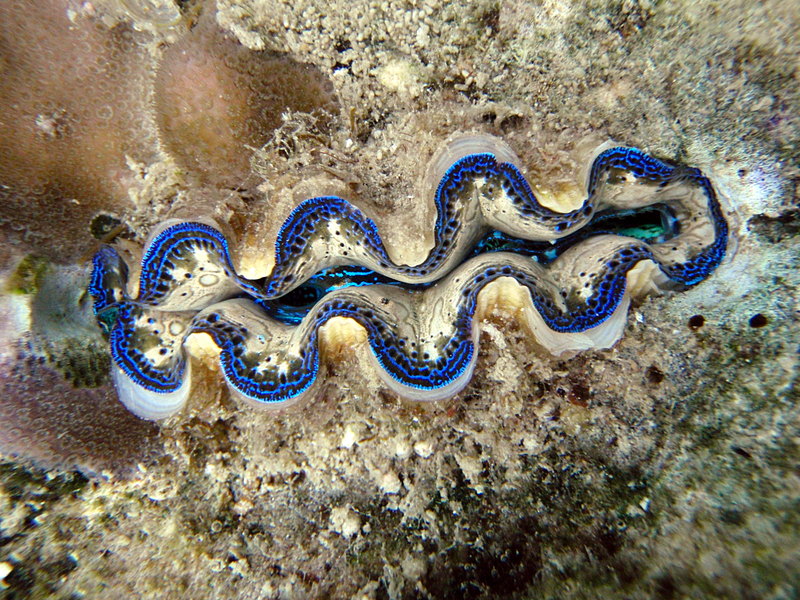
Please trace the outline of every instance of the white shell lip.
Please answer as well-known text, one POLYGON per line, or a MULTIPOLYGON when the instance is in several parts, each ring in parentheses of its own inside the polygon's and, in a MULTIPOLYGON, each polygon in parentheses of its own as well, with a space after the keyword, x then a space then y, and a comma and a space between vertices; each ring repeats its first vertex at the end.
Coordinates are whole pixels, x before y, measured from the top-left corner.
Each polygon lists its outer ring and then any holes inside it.
POLYGON ((281 400, 269 401, 260 400, 246 395, 233 384, 223 368, 222 371, 225 382, 232 397, 258 410, 278 413, 304 405, 314 398, 319 387, 321 378, 319 372, 309 386, 296 395, 292 397, 281 400))
POLYGON ((466 156, 486 153, 494 155, 498 163, 509 162, 520 168, 521 161, 514 151, 504 140, 488 134, 480 133, 467 134, 459 133, 447 139, 434 154, 429 164, 430 165, 423 180, 423 197, 427 198, 431 193, 437 189, 444 175, 453 164, 466 156))
POLYGON ((183 380, 180 387, 173 392, 161 393, 151 391, 137 384, 116 364, 112 365, 111 375, 120 401, 128 410, 141 419, 155 421, 160 421, 172 416, 181 410, 187 402, 191 388, 191 370, 190 361, 187 360, 183 380))

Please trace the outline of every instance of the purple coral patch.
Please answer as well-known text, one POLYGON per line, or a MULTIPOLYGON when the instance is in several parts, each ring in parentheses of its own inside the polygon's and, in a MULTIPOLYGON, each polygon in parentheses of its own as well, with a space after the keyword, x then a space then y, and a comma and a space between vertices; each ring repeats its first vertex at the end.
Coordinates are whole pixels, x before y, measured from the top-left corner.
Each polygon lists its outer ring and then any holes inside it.
POLYGON ((24 356, 16 360, 6 356, 0 358, 0 445, 0 452, 31 460, 39 465, 47 467, 76 468, 87 474, 109 473, 122 477, 132 472, 136 464, 147 460, 158 448, 158 428, 154 424, 137 419, 118 402, 114 389, 110 386, 88 389, 76 389, 58 373, 35 357, 24 356))

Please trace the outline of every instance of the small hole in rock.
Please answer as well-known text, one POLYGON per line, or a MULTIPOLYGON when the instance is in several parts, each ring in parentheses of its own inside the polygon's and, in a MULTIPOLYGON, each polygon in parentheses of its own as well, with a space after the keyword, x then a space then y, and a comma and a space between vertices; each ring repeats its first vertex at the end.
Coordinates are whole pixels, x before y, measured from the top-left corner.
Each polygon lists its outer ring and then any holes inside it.
POLYGON ((645 372, 645 376, 648 382, 655 385, 662 383, 665 377, 663 372, 659 368, 654 365, 652 365, 647 368, 645 372))
POLYGON ((705 323, 705 319, 703 315, 695 315, 689 318, 688 324, 689 328, 696 330, 702 327, 705 323))

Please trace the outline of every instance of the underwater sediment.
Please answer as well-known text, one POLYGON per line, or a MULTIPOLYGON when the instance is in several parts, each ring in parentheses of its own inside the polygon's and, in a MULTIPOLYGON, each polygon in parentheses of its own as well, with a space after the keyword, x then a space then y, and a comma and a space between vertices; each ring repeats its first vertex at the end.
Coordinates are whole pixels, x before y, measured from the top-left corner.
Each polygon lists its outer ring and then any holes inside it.
POLYGON ((688 3, 606 2, 316 3, 49 0, 42 3, 6 2, 0 8, 0 217, 2 276, 0 438, 0 594, 8 598, 83 597, 379 598, 793 597, 799 569, 797 355, 798 15, 787 3, 693 5, 688 3), (375 373, 363 331, 335 331, 320 359, 326 373, 312 397, 284 412, 263 412, 229 395, 212 346, 197 344, 191 358, 193 383, 185 409, 158 425, 135 418, 115 398, 107 339, 95 320, 88 292, 90 257, 107 242, 135 269, 149 231, 168 219, 214 221, 230 233, 235 271, 250 280, 270 272, 280 225, 304 199, 338 196, 369 213, 397 264, 419 265, 435 242, 425 167, 445 140, 458 133, 502 139, 513 151, 534 195, 544 203, 583 199, 587 156, 606 140, 702 170, 722 198, 732 242, 724 262, 702 284, 635 301, 620 340, 610 348, 554 356, 529 335, 514 289, 486 293, 478 325, 477 361, 469 385, 453 399, 429 403, 404 401, 375 373))

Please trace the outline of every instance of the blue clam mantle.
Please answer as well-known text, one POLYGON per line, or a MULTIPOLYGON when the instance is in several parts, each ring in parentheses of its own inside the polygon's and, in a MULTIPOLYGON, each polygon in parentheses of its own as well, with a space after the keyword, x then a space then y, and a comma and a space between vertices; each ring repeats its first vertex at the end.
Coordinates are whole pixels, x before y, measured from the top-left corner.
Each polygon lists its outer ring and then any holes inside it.
POLYGON ((668 164, 633 148, 613 147, 596 155, 588 177, 586 199, 579 208, 563 214, 540 205, 518 168, 484 151, 454 159, 435 191, 434 247, 421 265, 396 265, 387 252, 375 223, 349 202, 337 197, 312 198, 301 203, 285 221, 276 240, 274 270, 262 280, 247 280, 235 273, 226 239, 214 226, 196 222, 174 222, 157 231, 145 249, 136 298, 127 295, 128 268, 114 249, 107 245, 94 256, 90 288, 98 321, 109 329, 114 376, 122 402, 142 418, 162 418, 176 412, 185 401, 191 382, 183 341, 193 333, 207 333, 220 349, 220 361, 226 381, 236 394, 264 405, 285 405, 309 390, 318 378, 320 327, 334 317, 352 318, 365 328, 376 368, 387 385, 403 396, 425 401, 454 395, 468 383, 475 365, 477 329, 474 319, 478 294, 489 282, 510 277, 529 290, 532 308, 528 313, 531 327, 566 340, 564 348, 597 345, 606 347, 618 339, 627 312, 629 279, 642 263, 653 266, 648 275, 656 286, 684 287, 698 284, 713 272, 725 255, 729 230, 712 184, 698 169, 668 164), (656 218, 655 233, 629 223, 647 217, 656 218), (573 344, 571 336, 582 336, 583 342, 573 344))

